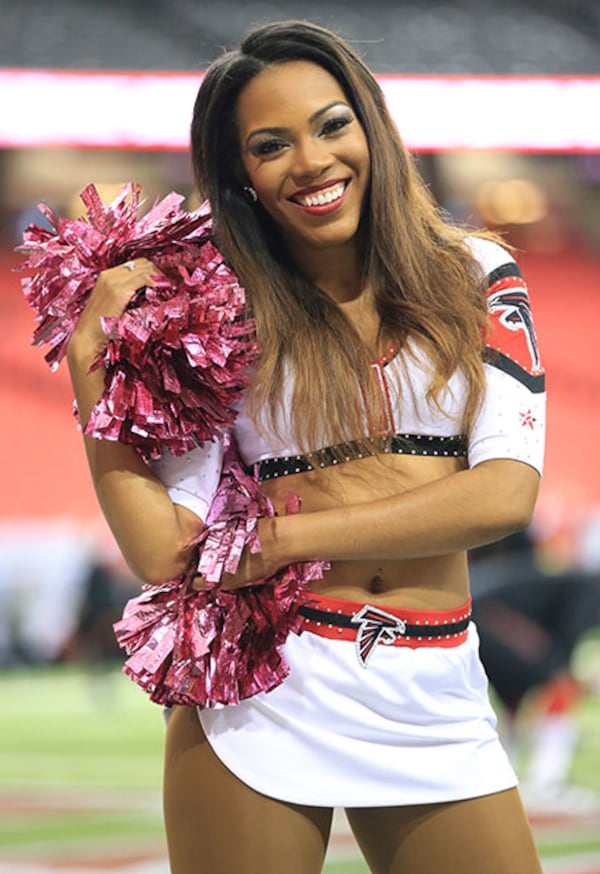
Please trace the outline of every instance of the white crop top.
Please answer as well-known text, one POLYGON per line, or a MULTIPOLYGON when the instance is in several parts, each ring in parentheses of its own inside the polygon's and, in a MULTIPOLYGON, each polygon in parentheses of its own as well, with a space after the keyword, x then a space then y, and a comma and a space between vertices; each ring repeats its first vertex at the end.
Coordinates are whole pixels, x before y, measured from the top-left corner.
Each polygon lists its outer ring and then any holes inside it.
MULTIPOLYGON (((453 374, 437 405, 427 402, 426 393, 430 380, 427 358, 417 345, 411 342, 388 362, 373 365, 389 399, 389 433, 414 438, 412 453, 420 455, 465 454, 470 468, 489 459, 504 458, 525 462, 542 473, 545 423, 545 385, 526 286, 516 262, 503 248, 490 241, 472 237, 469 244, 487 280, 487 296, 492 328, 484 354, 486 387, 481 407, 469 435, 463 439, 460 433, 460 422, 466 391, 465 380, 460 370, 453 374), (393 388, 400 386, 401 402, 393 388), (456 451, 463 444, 465 451, 456 451)), ((161 459, 150 462, 151 469, 166 486, 172 501, 187 507, 204 520, 219 482, 223 455, 222 443, 216 440, 177 458, 165 453, 161 459)), ((282 440, 259 434, 241 399, 233 432, 243 459, 249 466, 270 459, 284 462, 287 473, 309 469, 305 466, 294 467, 294 460, 304 458, 285 422, 281 423, 282 440)))

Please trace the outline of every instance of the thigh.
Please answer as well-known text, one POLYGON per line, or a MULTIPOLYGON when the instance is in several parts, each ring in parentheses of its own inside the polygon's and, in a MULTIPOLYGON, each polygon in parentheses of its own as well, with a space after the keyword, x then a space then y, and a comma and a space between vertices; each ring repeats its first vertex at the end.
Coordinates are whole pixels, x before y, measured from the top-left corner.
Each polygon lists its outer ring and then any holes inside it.
MULTIPOLYGON (((313 874, 322 870, 331 823, 332 811, 327 808, 292 805, 270 798, 252 790, 231 773, 217 758, 205 737, 194 709, 176 706, 171 713, 168 723, 165 757, 164 796, 165 822, 172 874, 313 874)), ((282 774, 286 765, 282 762, 282 774)))
POLYGON ((541 868, 527 819, 517 789, 512 789, 478 798, 440 804, 364 809, 351 808, 346 811, 353 832, 374 874, 430 874, 433 870, 449 874, 541 874, 541 868))

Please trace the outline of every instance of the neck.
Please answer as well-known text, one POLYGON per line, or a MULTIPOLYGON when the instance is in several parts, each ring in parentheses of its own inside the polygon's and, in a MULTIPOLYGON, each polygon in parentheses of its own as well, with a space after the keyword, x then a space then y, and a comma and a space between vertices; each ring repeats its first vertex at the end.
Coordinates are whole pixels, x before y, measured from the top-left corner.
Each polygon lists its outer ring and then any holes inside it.
POLYGON ((301 249, 296 245, 292 251, 293 257, 302 272, 310 282, 327 294, 332 300, 339 304, 344 304, 359 298, 364 289, 363 264, 362 253, 355 239, 337 247, 318 249, 308 247, 301 249))
POLYGON ((341 246, 319 249, 295 246, 290 247, 291 255, 306 278, 330 297, 343 311, 375 359, 380 354, 379 345, 379 332, 380 322, 374 302, 371 283, 364 275, 362 246, 356 237, 341 246))

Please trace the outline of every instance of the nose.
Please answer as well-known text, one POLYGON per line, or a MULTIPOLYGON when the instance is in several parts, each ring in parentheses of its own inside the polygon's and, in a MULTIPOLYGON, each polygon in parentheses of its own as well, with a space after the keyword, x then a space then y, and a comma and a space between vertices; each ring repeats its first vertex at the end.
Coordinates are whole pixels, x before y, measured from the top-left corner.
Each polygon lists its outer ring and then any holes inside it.
POLYGON ((293 163, 291 174, 295 181, 299 182, 307 178, 312 179, 317 177, 332 165, 333 159, 325 143, 313 137, 309 137, 297 142, 294 148, 293 163))

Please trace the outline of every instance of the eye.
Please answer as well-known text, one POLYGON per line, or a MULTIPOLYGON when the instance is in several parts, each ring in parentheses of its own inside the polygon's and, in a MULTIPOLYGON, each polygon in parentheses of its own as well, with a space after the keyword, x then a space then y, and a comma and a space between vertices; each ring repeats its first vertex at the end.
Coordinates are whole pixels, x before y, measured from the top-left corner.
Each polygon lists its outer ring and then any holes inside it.
POLYGON ((329 135, 334 134, 351 123, 355 119, 349 114, 344 114, 329 119, 323 124, 320 135, 329 135))
POLYGON ((251 147, 251 153, 257 156, 266 156, 274 154, 278 152, 286 146, 285 141, 278 139, 272 138, 266 140, 260 141, 251 147))

